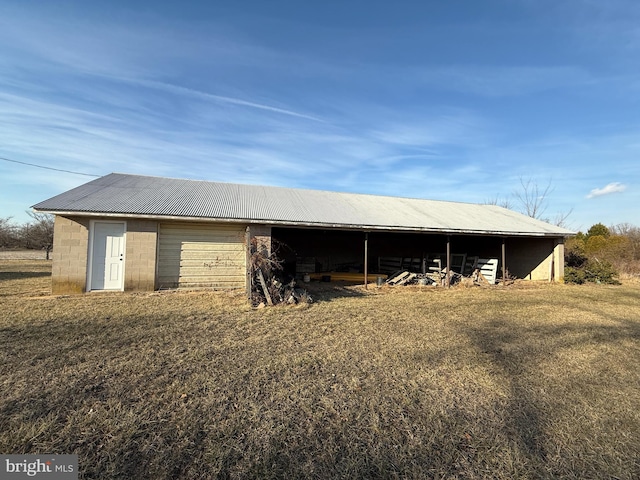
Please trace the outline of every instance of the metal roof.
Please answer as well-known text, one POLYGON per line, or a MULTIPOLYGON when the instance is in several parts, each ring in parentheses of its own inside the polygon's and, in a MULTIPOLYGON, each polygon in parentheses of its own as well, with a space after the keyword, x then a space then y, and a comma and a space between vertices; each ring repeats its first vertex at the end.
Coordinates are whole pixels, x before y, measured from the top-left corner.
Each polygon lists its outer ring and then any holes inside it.
POLYGON ((376 230, 422 231, 428 232, 557 237, 572 235, 570 231, 498 206, 384 196, 225 183, 112 173, 34 205, 35 210, 58 214, 77 215, 124 216, 211 221, 232 221, 281 225, 376 230))

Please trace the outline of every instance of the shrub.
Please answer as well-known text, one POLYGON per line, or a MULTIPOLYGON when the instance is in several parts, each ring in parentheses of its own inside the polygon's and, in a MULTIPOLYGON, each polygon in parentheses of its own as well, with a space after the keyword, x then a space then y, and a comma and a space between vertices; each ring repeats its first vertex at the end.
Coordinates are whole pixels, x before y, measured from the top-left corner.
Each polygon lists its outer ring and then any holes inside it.
POLYGON ((568 267, 581 268, 585 265, 588 260, 588 258, 584 252, 584 245, 581 244, 572 240, 567 243, 567 247, 565 251, 565 262, 568 267))
POLYGON ((618 273, 611 263, 595 259, 591 259, 579 267, 566 266, 564 280, 567 283, 582 284, 586 282, 600 283, 614 285, 619 285, 620 283, 617 279, 618 273))
POLYGON ((567 266, 565 269, 564 279, 565 283, 580 284, 584 284, 586 275, 584 270, 580 268, 567 266))
POLYGON ((594 254, 603 250, 608 247, 608 237, 601 235, 593 235, 589 236, 585 244, 585 250, 587 254, 594 254))
POLYGON ((618 273, 614 266, 610 262, 594 259, 588 261, 584 268, 586 276, 586 280, 591 282, 618 285, 621 283, 614 277, 618 277, 618 273))
POLYGON ((610 231, 608 227, 601 223, 598 223, 591 226, 586 235, 586 237, 600 236, 605 237, 605 238, 610 236, 610 231))
POLYGON ((614 229, 613 233, 603 224, 599 223, 592 226, 588 231, 586 235, 580 232, 574 237, 567 240, 565 247, 565 273, 564 280, 568 283, 582 284, 588 282, 611 284, 619 284, 617 278, 620 271, 626 271, 626 266, 631 264, 635 254, 634 245, 629 235, 617 233, 619 232, 632 232, 631 227, 626 226, 618 230, 614 229))

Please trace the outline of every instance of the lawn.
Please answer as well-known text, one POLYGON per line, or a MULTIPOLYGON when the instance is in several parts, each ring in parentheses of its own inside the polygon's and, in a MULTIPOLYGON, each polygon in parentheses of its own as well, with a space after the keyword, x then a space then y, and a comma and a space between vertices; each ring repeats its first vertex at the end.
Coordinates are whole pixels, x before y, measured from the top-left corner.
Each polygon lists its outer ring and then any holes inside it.
POLYGON ((208 292, 50 296, 48 262, 0 260, 0 453, 78 453, 81 478, 353 478, 640 479, 640 283, 583 286, 515 284, 511 286, 452 288, 411 287, 383 288, 341 287, 314 291, 314 305, 251 309, 239 294, 208 292))

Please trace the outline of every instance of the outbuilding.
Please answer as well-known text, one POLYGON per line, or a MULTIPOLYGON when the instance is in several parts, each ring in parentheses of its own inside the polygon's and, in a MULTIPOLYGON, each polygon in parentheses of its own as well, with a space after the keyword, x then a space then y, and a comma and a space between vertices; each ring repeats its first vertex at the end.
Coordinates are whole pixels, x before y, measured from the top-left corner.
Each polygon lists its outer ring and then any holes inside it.
POLYGON ((53 294, 79 293, 98 290, 135 291, 181 288, 244 289, 249 283, 248 254, 253 238, 270 249, 274 241, 285 246, 281 252, 286 272, 296 276, 305 273, 337 272, 352 273, 354 278, 388 272, 397 267, 418 270, 426 268, 427 262, 437 260, 450 269, 462 273, 472 265, 472 259, 496 259, 498 271, 516 278, 551 281, 561 280, 564 273, 564 239, 573 232, 498 206, 384 196, 176 179, 112 173, 34 205, 35 210, 55 215, 52 279, 53 294))

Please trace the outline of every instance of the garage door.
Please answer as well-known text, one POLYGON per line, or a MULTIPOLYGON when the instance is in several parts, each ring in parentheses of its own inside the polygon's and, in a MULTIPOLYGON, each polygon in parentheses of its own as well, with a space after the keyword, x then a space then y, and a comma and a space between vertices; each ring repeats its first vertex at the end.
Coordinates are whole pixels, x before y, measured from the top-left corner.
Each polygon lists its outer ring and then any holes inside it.
POLYGON ((246 254, 244 242, 246 228, 235 225, 186 224, 160 224, 158 259, 158 284, 160 288, 245 288, 245 276, 246 254))

